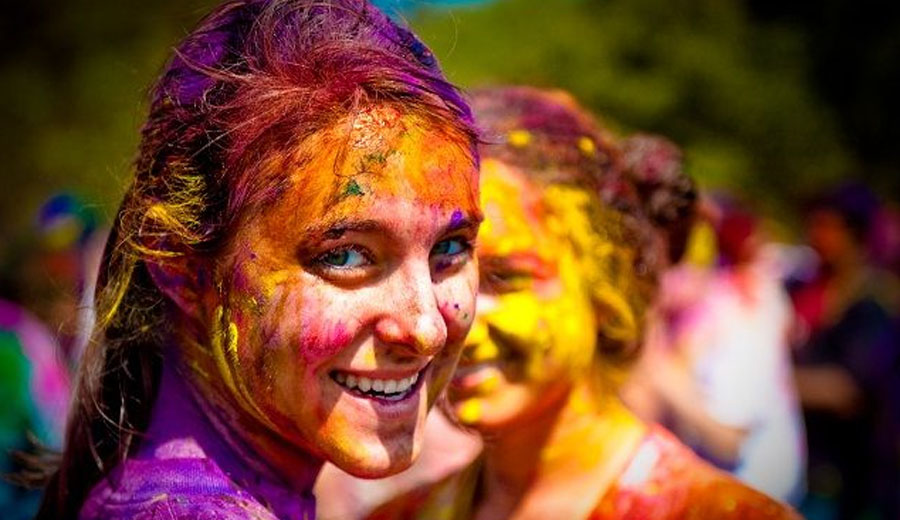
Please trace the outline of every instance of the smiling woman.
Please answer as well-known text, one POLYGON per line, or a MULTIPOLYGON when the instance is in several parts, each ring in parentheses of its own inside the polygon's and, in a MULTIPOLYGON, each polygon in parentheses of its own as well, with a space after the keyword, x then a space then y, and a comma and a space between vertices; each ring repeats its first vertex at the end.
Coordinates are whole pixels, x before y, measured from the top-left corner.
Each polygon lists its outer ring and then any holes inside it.
POLYGON ((51 475, 41 513, 42 518, 289 518, 312 518, 315 510, 310 488, 325 460, 357 476, 378 477, 406 469, 419 451, 425 416, 451 375, 473 316, 477 277, 472 245, 480 222, 474 133, 468 106, 442 76, 431 53, 416 37, 361 0, 240 0, 219 6, 182 42, 154 88, 133 180, 120 207, 104 256, 96 297, 99 321, 83 363, 61 464, 51 475))
POLYGON ((588 519, 793 519, 797 516, 784 506, 707 465, 660 427, 645 424, 627 410, 617 395, 617 384, 638 352, 648 306, 653 302, 663 251, 633 176, 622 164, 617 143, 568 95, 521 86, 480 90, 472 98, 478 120, 492 141, 481 148, 482 201, 485 217, 477 247, 481 277, 476 318, 448 392, 448 414, 483 437, 484 451, 476 461, 438 482, 422 486, 375 509, 370 520, 405 519, 522 519, 545 518, 588 519))

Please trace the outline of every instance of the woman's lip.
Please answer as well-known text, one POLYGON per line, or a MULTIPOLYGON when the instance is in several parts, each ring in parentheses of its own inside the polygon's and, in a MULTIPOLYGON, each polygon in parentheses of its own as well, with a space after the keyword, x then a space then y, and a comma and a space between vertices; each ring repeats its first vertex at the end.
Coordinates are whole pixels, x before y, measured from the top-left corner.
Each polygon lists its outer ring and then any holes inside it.
POLYGON ((495 356, 488 357, 480 359, 467 359, 464 354, 457 365, 458 369, 471 369, 478 368, 484 365, 489 365, 498 364, 500 361, 499 357, 495 356))
POLYGON ((339 373, 346 375, 352 375, 358 378, 363 377, 371 379, 402 379, 411 377, 417 374, 421 374, 429 367, 429 363, 417 368, 389 370, 385 369, 368 370, 352 369, 336 368, 329 371, 332 376, 339 373))
POLYGON ((458 367, 450 384, 456 390, 475 390, 482 386, 487 382, 500 376, 501 374, 501 369, 497 360, 485 361, 458 367))

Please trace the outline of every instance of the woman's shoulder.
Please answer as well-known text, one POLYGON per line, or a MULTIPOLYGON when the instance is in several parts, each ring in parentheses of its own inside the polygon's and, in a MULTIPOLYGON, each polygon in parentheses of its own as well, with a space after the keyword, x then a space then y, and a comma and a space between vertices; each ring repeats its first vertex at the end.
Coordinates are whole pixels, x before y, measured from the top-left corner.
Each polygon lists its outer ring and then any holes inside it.
POLYGON ((275 520, 275 516, 248 493, 238 486, 211 460, 198 458, 176 458, 168 459, 126 460, 93 488, 82 508, 79 516, 81 520, 106 519, 170 520, 193 519, 232 519, 275 520))
POLYGON ((649 519, 653 520, 718 518, 739 519, 800 519, 799 515, 789 507, 753 489, 702 460, 667 431, 660 427, 653 427, 635 453, 634 457, 615 484, 604 496, 591 516, 592 520, 613 519, 649 519))

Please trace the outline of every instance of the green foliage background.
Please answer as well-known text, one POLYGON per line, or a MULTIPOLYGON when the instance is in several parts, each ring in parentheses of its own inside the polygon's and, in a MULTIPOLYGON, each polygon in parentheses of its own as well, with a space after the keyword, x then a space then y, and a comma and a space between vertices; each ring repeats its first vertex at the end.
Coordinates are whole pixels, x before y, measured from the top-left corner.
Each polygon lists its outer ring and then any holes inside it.
POLYGON ((11 5, 0 19, 0 110, 0 150, 3 184, 0 194, 0 238, 6 240, 27 230, 37 209, 47 196, 59 190, 72 191, 96 207, 101 216, 110 220, 128 181, 130 163, 136 150, 139 126, 145 113, 145 93, 174 45, 209 8, 210 1, 176 0, 162 2, 59 0, 38 0, 11 5))
POLYGON ((465 86, 502 83, 523 83, 567 89, 619 131, 651 130, 671 137, 685 148, 689 169, 706 187, 727 188, 758 202, 764 210, 791 217, 791 202, 818 186, 835 180, 849 170, 854 162, 844 145, 832 114, 809 87, 805 44, 800 32, 752 24, 741 3, 717 0, 609 0, 579 1, 503 0, 487 7, 422 12, 411 20, 414 27, 432 46, 451 78, 465 86))
MULTIPOLYGON (((685 147, 690 171, 707 187, 725 187, 750 198, 771 214, 790 217, 798 197, 862 165, 843 137, 836 116, 810 83, 810 48, 804 32, 784 24, 754 22, 742 1, 714 0, 501 0, 485 5, 446 8, 424 7, 408 14, 408 22, 434 49, 450 78, 466 87, 502 83, 523 83, 568 89, 620 132, 642 130, 663 133, 685 147)), ((13 8, 0 27, 4 52, 0 64, 0 110, 4 189, 0 191, 0 238, 25 228, 39 203, 52 191, 67 189, 96 204, 102 215, 110 217, 126 184, 144 107, 143 96, 172 46, 214 2, 190 0, 100 2, 43 0, 13 8)))

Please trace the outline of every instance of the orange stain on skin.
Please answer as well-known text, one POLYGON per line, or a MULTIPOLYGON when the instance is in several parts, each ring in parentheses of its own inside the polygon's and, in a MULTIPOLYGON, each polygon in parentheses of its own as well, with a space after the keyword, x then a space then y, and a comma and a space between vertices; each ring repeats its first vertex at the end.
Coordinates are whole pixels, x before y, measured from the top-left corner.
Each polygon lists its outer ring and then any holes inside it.
POLYGON ((366 110, 310 138, 290 157, 272 157, 264 161, 261 174, 287 174, 287 186, 280 198, 240 226, 217 268, 216 287, 209 290, 208 340, 186 354, 195 374, 217 374, 209 378, 196 378, 229 420, 239 423, 246 440, 268 460, 283 464, 285 473, 290 473, 290 453, 297 450, 335 462, 346 470, 376 476, 402 469, 417 453, 426 413, 448 381, 474 314, 477 268, 470 246, 452 254, 437 252, 436 245, 450 240, 466 245, 473 241, 481 216, 478 201, 477 171, 464 138, 386 105, 366 110), (401 420, 376 412, 364 398, 352 397, 331 379, 332 370, 411 370, 430 364, 414 412, 401 420), (346 270, 324 266, 322 256, 349 247, 366 259, 363 267, 346 270), (399 336, 388 339, 375 336, 389 322, 399 336))
POLYGON ((477 172, 465 149, 451 140, 436 142, 428 132, 428 124, 417 116, 405 115, 390 107, 379 107, 365 112, 311 138, 305 149, 318 151, 310 160, 302 160, 305 154, 300 154, 290 160, 301 165, 293 167, 282 160, 268 168, 294 168, 291 174, 292 184, 303 185, 303 190, 297 190, 292 204, 295 211, 293 222, 320 225, 338 221, 347 215, 359 211, 369 204, 367 195, 421 200, 437 206, 452 206, 472 214, 479 214, 477 189, 470 189, 477 181, 477 172), (352 180, 362 193, 345 196, 352 180), (310 175, 310 172, 330 172, 325 175, 310 175), (458 207, 460 201, 465 201, 462 208, 458 207), (389 175, 384 172, 404 172, 389 175))

